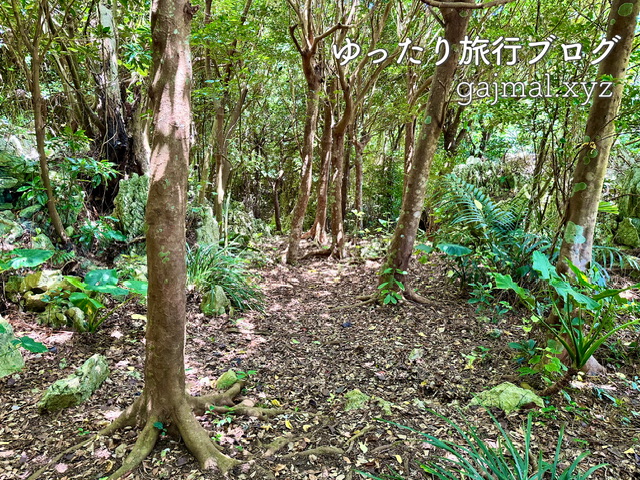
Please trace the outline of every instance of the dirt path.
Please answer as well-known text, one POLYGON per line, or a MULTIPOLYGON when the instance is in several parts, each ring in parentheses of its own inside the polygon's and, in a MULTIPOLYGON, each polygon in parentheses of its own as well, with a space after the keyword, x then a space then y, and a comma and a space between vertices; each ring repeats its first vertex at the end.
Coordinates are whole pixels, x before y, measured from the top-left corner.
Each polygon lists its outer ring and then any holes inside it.
MULTIPOLYGON (((514 353, 506 344, 523 339, 516 317, 495 324, 479 321, 473 307, 458 297, 457 289, 446 280, 439 265, 416 266, 422 294, 433 300, 431 305, 406 304, 383 308, 330 309, 356 303, 356 297, 374 288, 377 263, 342 264, 323 260, 309 260, 294 268, 274 267, 260 273, 267 300, 266 311, 213 319, 202 316, 193 302, 188 329, 186 377, 191 394, 210 392, 210 383, 229 368, 250 373, 245 396, 259 405, 284 407, 288 413, 266 421, 222 415, 205 415, 201 420, 228 455, 250 459, 279 479, 360 479, 355 470, 391 474, 392 470, 407 478, 429 478, 417 465, 436 452, 410 432, 376 420, 379 416, 445 438, 451 433, 444 422, 424 409, 432 409, 458 420, 467 419, 488 441, 497 440, 486 411, 477 408, 460 411, 477 392, 507 380, 519 383, 514 353), (345 411, 346 393, 358 389, 370 397, 365 408, 345 411)), ((144 314, 143 306, 111 318, 97 335, 83 335, 34 329, 26 314, 10 311, 6 316, 18 331, 37 337, 56 351, 41 356, 27 355, 27 370, 18 376, 0 379, 0 479, 23 479, 69 446, 86 438, 84 434, 100 429, 136 396, 142 388, 143 320, 130 318, 132 314, 144 314), (96 351, 109 357, 111 377, 85 405, 54 414, 40 415, 34 406, 43 390, 53 381, 67 375, 96 351)), ((591 478, 630 479, 640 476, 640 429, 638 392, 620 374, 630 379, 639 371, 637 362, 595 382, 602 388, 570 389, 572 405, 563 397, 553 398, 552 407, 537 417, 534 428, 536 451, 541 447, 550 459, 561 423, 567 422, 564 451, 571 460, 587 447, 593 452, 584 465, 608 462, 614 465, 591 478)), ((114 437, 97 440, 52 464, 42 479, 98 479, 115 469, 135 440, 135 432, 125 431, 114 437)), ((215 473, 202 474, 181 443, 164 437, 153 453, 129 479, 219 479, 215 473)), ((504 427, 521 440, 520 426, 526 421, 527 411, 508 415, 494 412, 504 427)), ((236 479, 263 478, 250 469, 233 473, 236 479)))

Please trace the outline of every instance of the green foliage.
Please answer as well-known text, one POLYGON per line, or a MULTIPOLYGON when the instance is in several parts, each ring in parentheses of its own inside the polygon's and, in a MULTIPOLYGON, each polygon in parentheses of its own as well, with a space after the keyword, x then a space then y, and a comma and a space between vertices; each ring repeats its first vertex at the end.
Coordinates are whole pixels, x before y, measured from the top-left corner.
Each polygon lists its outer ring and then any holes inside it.
POLYGON ((531 310, 542 317, 547 309, 551 308, 559 320, 560 325, 550 325, 541 320, 543 324, 566 350, 572 361, 572 366, 578 369, 583 367, 591 355, 612 335, 618 331, 640 323, 640 318, 615 327, 614 322, 619 313, 634 305, 619 294, 625 291, 638 288, 640 284, 620 289, 604 289, 590 282, 586 275, 569 262, 575 280, 573 285, 566 277, 560 275, 544 254, 534 251, 532 268, 537 271, 547 294, 546 302, 540 300, 529 291, 515 284, 509 275, 495 274, 497 289, 512 289, 531 310))
POLYGON ((133 300, 142 296, 146 296, 147 290, 147 282, 131 280, 119 283, 117 270, 105 270, 99 269, 89 271, 85 276, 84 281, 80 281, 76 277, 65 276, 66 281, 78 290, 74 292, 69 291, 55 292, 50 291, 48 301, 58 306, 77 307, 83 312, 84 316, 82 320, 74 322, 73 327, 77 330, 83 332, 95 332, 106 319, 117 310, 133 300), (104 301, 106 296, 111 296, 116 302, 116 306, 108 311, 104 301))
POLYGON ((54 251, 49 250, 31 249, 15 249, 8 252, 0 252, 0 273, 11 269, 32 268, 40 265, 50 259, 54 255, 54 251))
POLYGON ((387 305, 388 303, 397 304, 402 297, 402 292, 405 291, 405 287, 403 283, 396 278, 396 275, 405 275, 408 273, 400 269, 388 268, 381 273, 389 280, 386 282, 381 283, 378 287, 383 298, 383 304, 387 305))
MULTIPOLYGON (((30 337, 26 336, 22 336, 11 341, 15 348, 24 348, 24 349, 34 353, 43 353, 48 351, 47 347, 43 344, 34 340, 30 337)), ((10 333, 9 332, 4 325, 0 324, 0 334, 10 333)))
POLYGON ((452 258, 459 267, 455 278, 460 278, 463 288, 469 283, 487 282, 492 272, 509 274, 520 284, 532 284, 536 277, 531 275, 531 257, 534 251, 547 251, 552 243, 543 235, 523 231, 527 205, 523 199, 517 198, 505 207, 497 204, 477 186, 467 183, 452 174, 442 178, 440 187, 436 193, 439 199, 436 203, 435 213, 437 221, 441 226, 437 236, 445 241, 438 245, 439 249, 452 258), (440 245, 451 245, 441 249, 440 245))
POLYGON ((109 246, 115 242, 125 242, 128 238, 119 231, 112 227, 113 223, 117 221, 114 217, 107 216, 94 220, 88 220, 79 227, 79 232, 74 236, 84 249, 88 251, 95 249, 99 252, 103 251, 109 246))
MULTIPOLYGON (((588 451, 582 452, 569 466, 563 466, 565 462, 561 455, 564 432, 564 426, 560 431, 553 458, 549 461, 544 460, 541 452, 536 462, 532 455, 532 414, 529 414, 524 432, 524 448, 518 449, 511 436, 494 416, 489 412, 495 426, 500 433, 497 447, 488 444, 477 430, 466 422, 464 427, 447 418, 434 412, 430 412, 446 422, 463 439, 464 443, 458 444, 449 440, 443 440, 434 436, 397 423, 381 419, 377 420, 420 434, 422 441, 445 452, 446 456, 440 457, 436 460, 420 465, 421 470, 441 480, 457 480, 461 478, 479 479, 488 478, 499 480, 581 480, 589 478, 594 472, 607 464, 601 464, 590 468, 584 473, 578 468, 581 462, 589 455, 588 451)), ((397 475, 380 477, 364 472, 358 471, 363 477, 381 480, 404 479, 397 475)))
POLYGON ((235 310, 255 310, 262 311, 264 298, 262 293, 253 280, 254 275, 246 270, 246 261, 240 255, 230 256, 228 251, 215 245, 208 245, 204 246, 192 247, 187 246, 187 271, 188 283, 195 286, 202 293, 210 291, 216 286, 221 286, 235 310))

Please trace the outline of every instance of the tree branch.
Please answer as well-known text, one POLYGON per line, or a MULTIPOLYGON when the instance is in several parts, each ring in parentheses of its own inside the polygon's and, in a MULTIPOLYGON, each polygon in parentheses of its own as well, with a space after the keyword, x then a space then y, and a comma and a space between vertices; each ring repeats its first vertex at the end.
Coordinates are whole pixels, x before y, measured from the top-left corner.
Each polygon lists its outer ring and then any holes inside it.
POLYGON ((444 2, 433 0, 420 0, 429 6, 441 8, 473 9, 478 9, 489 8, 495 6, 502 5, 511 2, 515 0, 494 0, 489 2, 477 4, 476 3, 460 2, 444 2))
POLYGON ((350 25, 344 25, 340 23, 339 23, 334 26, 319 36, 314 39, 314 45, 316 45, 322 40, 330 35, 336 31, 340 29, 346 29, 350 28, 350 25))
POLYGON ((298 41, 295 36, 294 32, 298 25, 296 24, 294 25, 289 27, 289 32, 292 39, 296 48, 302 56, 303 52, 298 41))

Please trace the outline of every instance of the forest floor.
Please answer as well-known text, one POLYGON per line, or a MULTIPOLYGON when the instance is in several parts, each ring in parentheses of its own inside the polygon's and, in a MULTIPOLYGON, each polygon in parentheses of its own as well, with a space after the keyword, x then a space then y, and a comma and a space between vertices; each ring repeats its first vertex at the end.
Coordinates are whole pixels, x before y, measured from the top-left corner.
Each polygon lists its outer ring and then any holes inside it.
MULTIPOLYGON (((288 412, 268 420, 208 414, 199 418, 227 455, 255 462, 278 479, 360 479, 358 470, 375 474, 397 474, 407 479, 430 478, 418 465, 443 454, 420 440, 420 435, 376 419, 383 418, 446 439, 460 440, 444 420, 431 413, 431 409, 454 420, 479 427, 479 434, 490 446, 498 442, 497 430, 485 408, 465 408, 474 394, 505 381, 537 383, 517 375, 516 353, 507 343, 526 339, 518 313, 509 314, 495 324, 476 312, 447 278, 442 263, 415 264, 415 287, 431 302, 423 306, 406 302, 391 307, 355 307, 357 296, 374 292, 378 263, 370 260, 342 262, 310 257, 295 267, 272 265, 255 272, 266 296, 266 311, 210 318, 200 314, 194 297, 189 304, 186 371, 189 391, 195 395, 211 392, 211 383, 229 368, 249 372, 245 395, 259 404, 284 408, 288 412), (345 411, 345 394, 356 388, 371 398, 363 408, 345 411)), ((51 463, 40 479, 98 479, 115 470, 135 442, 137 431, 128 429, 108 438, 98 438, 72 453, 55 460, 56 455, 105 426, 141 392, 144 354, 144 320, 131 315, 146 313, 142 305, 114 314, 96 334, 79 334, 38 327, 31 315, 16 311, 4 312, 18 334, 27 334, 55 349, 43 355, 25 353, 27 367, 21 374, 0 379, 0 480, 24 479, 45 464, 51 463), (111 376, 85 404, 56 413, 40 415, 35 404, 50 383, 69 374, 93 353, 105 354, 110 364, 111 376)), ((610 463, 590 478, 622 480, 640 478, 640 419, 631 412, 640 412, 639 387, 631 381, 638 372, 638 355, 619 362, 608 348, 601 352, 610 374, 575 382, 567 393, 550 399, 544 412, 535 409, 532 452, 551 461, 562 424, 566 426, 562 453, 569 463, 586 449, 591 451, 582 466, 610 463)), ((218 473, 202 473, 182 443, 164 435, 150 456, 127 479, 220 479, 218 473)), ((493 414, 519 445, 523 444, 523 426, 531 409, 508 414, 493 409, 493 414)), ((232 479, 265 478, 251 469, 234 472, 232 479)))

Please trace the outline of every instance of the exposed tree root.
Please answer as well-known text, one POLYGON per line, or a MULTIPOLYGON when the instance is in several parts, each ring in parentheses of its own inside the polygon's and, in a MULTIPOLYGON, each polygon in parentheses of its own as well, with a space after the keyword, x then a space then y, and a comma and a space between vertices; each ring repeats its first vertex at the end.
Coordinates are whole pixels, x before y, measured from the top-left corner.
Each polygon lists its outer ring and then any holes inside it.
POLYGON ((155 421, 158 421, 154 418, 150 418, 145 425, 131 451, 124 461, 121 467, 108 477, 108 480, 114 480, 118 479, 135 468, 140 465, 153 449, 161 431, 154 426, 155 421))
MULTIPOLYGON (((181 436, 186 446, 198 461, 202 470, 210 470, 217 469, 225 475, 244 462, 225 455, 211 440, 208 433, 200 424, 194 415, 209 411, 254 417, 263 420, 285 412, 285 410, 256 407, 250 402, 235 403, 235 399, 241 392, 246 382, 238 382, 224 392, 219 394, 197 397, 186 395, 176 408, 171 417, 170 429, 181 436)), ((139 397, 113 422, 94 436, 70 447, 54 457, 45 465, 31 475, 27 480, 37 480, 48 467, 64 456, 81 448, 102 436, 110 435, 122 428, 140 425, 144 425, 133 448, 120 467, 108 477, 108 480, 117 480, 140 465, 153 449, 161 432, 156 426, 160 419, 158 415, 145 411, 144 395, 139 397)), ((332 446, 323 452, 322 447, 297 454, 337 454, 337 450, 332 450, 332 446)), ((263 474, 263 478, 274 478, 271 473, 255 466, 258 472, 263 474)), ((283 443, 269 454, 274 453, 289 442, 292 438, 283 438, 283 443)))
POLYGON ((412 288, 408 287, 407 286, 405 290, 403 293, 404 298, 415 303, 422 304, 431 304, 432 302, 428 299, 427 298, 422 296, 415 292, 412 288))
POLYGON ((91 442, 97 439, 100 435, 99 433, 77 444, 70 447, 54 457, 46 464, 39 469, 30 476, 29 476, 27 480, 36 480, 42 477, 41 475, 51 464, 56 462, 62 458, 62 457, 79 449, 91 442))
POLYGON ((353 304, 343 305, 329 308, 328 311, 334 311, 355 308, 359 308, 364 306, 371 305, 378 303, 379 298, 377 294, 372 294, 370 295, 360 296, 356 298, 361 302, 353 304))
POLYGON ((340 455, 345 454, 343 450, 337 447, 329 446, 322 446, 310 449, 299 452, 293 452, 282 456, 282 458, 307 457, 311 455, 317 455, 315 456, 326 455, 340 455))

